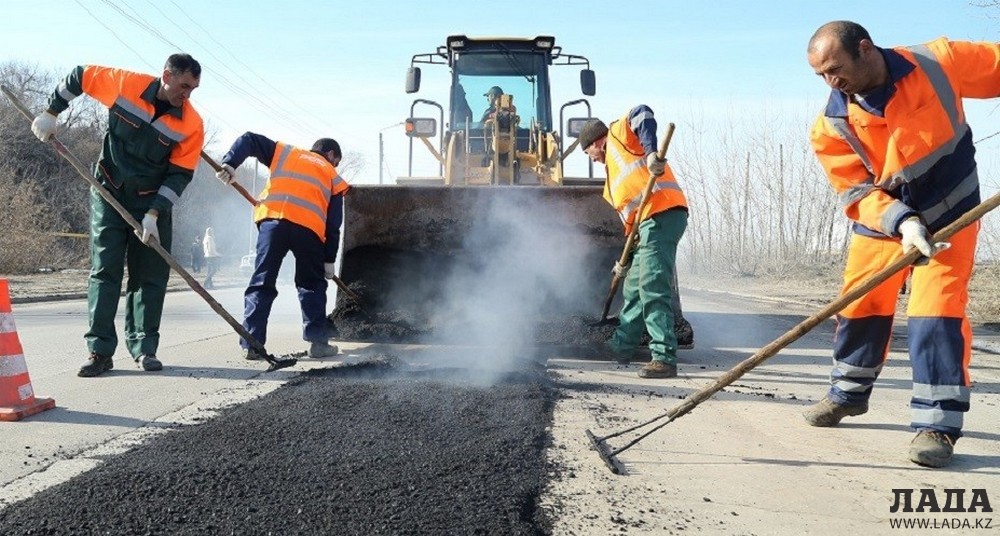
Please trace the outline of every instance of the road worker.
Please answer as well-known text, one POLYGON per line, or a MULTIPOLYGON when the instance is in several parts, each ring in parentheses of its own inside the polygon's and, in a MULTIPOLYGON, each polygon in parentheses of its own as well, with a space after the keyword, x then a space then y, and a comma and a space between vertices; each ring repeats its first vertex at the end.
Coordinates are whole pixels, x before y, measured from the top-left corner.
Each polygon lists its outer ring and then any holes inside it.
POLYGON ((1000 44, 951 41, 943 37, 919 46, 880 49, 862 26, 850 21, 834 21, 821 26, 808 42, 807 60, 814 71, 833 91, 810 133, 811 143, 853 226, 844 277, 843 294, 916 247, 924 257, 909 270, 901 271, 838 314, 830 388, 824 399, 804 412, 807 422, 814 426, 835 426, 845 417, 866 414, 872 389, 885 362, 892 338, 892 324, 901 287, 910 274, 911 288, 907 310, 909 354, 912 368, 911 426, 916 430, 908 455, 917 464, 939 468, 950 463, 970 400, 971 327, 965 312, 979 226, 975 223, 951 237, 951 243, 934 243, 930 236, 981 202, 972 132, 965 119, 962 98, 992 98, 1000 95, 1000 44))
MULTIPOLYGON (((309 151, 253 133, 247 132, 237 139, 223 159, 217 178, 230 185, 235 179, 235 171, 247 158, 252 157, 269 166, 270 176, 259 197, 260 202, 254 210, 254 218, 259 232, 256 247, 255 267, 245 294, 244 327, 262 345, 266 344, 268 319, 273 302, 277 295, 276 282, 283 259, 290 250, 295 259, 295 279, 303 320, 303 339, 310 343, 307 355, 313 358, 331 357, 338 354, 338 348, 328 342, 330 334, 326 317, 327 280, 336 277, 335 263, 339 245, 340 229, 343 218, 343 196, 349 187, 336 168, 342 157, 341 147, 334 139, 325 138, 318 139, 309 151)), ((246 340, 240 340, 245 359, 265 359, 246 340)))
POLYGON ((620 272, 625 270, 623 288, 624 303, 619 316, 619 325, 606 345, 617 361, 627 363, 640 343, 644 326, 650 337, 651 361, 640 369, 639 376, 647 378, 671 378, 677 375, 677 338, 674 331, 675 317, 673 306, 676 255, 678 244, 687 226, 688 212, 686 198, 666 161, 657 155, 656 121, 652 110, 647 105, 637 105, 609 126, 596 118, 584 126, 579 137, 579 145, 593 161, 605 164, 607 177, 603 196, 620 215, 627 236, 634 225, 638 225, 638 236, 630 269, 616 264, 615 269, 620 272), (658 176, 642 214, 637 214, 641 197, 651 176, 658 176))
POLYGON ((172 225, 172 208, 192 179, 204 140, 203 121, 188 100, 191 94, 200 84, 201 65, 188 54, 169 55, 160 77, 113 68, 90 65, 76 67, 58 86, 50 98, 47 110, 33 119, 32 130, 39 139, 47 141, 56 130, 57 115, 68 108, 71 100, 85 93, 109 108, 109 122, 95 171, 96 178, 143 227, 140 235, 92 187, 90 196, 91 212, 91 269, 88 281, 89 328, 85 336, 90 355, 77 374, 83 377, 93 377, 113 368, 113 357, 118 341, 114 325, 126 264, 128 269, 125 299, 125 340, 127 349, 137 364, 147 371, 161 371, 162 363, 157 357, 162 311, 170 267, 156 251, 141 245, 156 239, 165 250, 171 251, 172 225))

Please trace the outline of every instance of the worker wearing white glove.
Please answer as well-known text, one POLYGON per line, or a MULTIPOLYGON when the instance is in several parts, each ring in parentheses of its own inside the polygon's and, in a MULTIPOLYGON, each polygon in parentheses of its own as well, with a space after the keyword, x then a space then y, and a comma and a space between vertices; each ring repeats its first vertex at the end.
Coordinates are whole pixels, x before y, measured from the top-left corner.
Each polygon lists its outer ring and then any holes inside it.
POLYGON ((665 170, 666 160, 665 158, 660 158, 656 152, 652 152, 647 155, 646 159, 647 169, 652 176, 659 176, 663 174, 665 170))
POLYGON ((150 239, 152 238, 159 242, 159 231, 157 225, 158 215, 147 211, 141 222, 142 228, 142 232, 136 231, 136 234, 144 244, 149 244, 150 239))
POLYGON ((628 264, 624 265, 617 261, 616 261, 612 270, 613 274, 619 278, 624 277, 628 270, 629 266, 628 264))
POLYGON ((899 232, 902 237, 901 241, 904 254, 914 248, 918 249, 924 257, 930 258, 939 252, 949 248, 951 243, 945 242, 930 243, 930 234, 918 217, 913 216, 904 220, 898 227, 899 232))
POLYGON ((335 263, 324 263, 324 271, 326 279, 335 279, 337 276, 336 272, 335 263))
POLYGON ((216 173, 216 177, 226 185, 231 185, 234 181, 236 177, 235 174, 235 170, 228 164, 222 164, 220 169, 216 173))
POLYGON ((37 115, 33 121, 31 127, 32 131, 40 141, 45 142, 49 140, 54 134, 56 130, 57 122, 56 116, 46 111, 37 115))

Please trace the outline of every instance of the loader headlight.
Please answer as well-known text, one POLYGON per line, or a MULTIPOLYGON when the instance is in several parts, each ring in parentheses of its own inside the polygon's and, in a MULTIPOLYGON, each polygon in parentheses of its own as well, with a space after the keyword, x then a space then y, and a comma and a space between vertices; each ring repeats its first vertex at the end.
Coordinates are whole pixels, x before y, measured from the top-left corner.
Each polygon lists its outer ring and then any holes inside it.
POLYGON ((539 49, 545 50, 552 49, 554 45, 554 37, 550 36, 537 36, 534 41, 534 46, 539 49))
POLYGON ((436 119, 432 118, 407 118, 405 121, 405 129, 406 135, 410 137, 425 138, 434 137, 436 134, 436 119))
POLYGON ((468 39, 465 35, 455 35, 453 36, 449 36, 446 40, 448 50, 456 51, 463 50, 466 46, 468 39))
POLYGON ((578 138, 585 124, 586 124, 594 118, 588 118, 569 118, 567 125, 567 136, 571 138, 578 138))

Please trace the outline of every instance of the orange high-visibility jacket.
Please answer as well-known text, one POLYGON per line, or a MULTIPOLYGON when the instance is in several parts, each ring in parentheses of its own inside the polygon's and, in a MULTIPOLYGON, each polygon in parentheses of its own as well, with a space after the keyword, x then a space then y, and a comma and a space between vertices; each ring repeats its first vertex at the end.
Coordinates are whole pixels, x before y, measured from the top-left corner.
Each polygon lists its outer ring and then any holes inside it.
POLYGON ((322 156, 314 152, 294 147, 277 141, 273 158, 270 164, 270 177, 260 196, 261 203, 254 210, 255 223, 265 219, 283 219, 303 226, 313 231, 322 241, 326 241, 326 220, 330 197, 345 192, 348 188, 348 184, 339 174, 334 166, 322 156))
POLYGON ((871 236, 895 236, 900 221, 917 213, 933 232, 942 228, 979 203, 979 184, 971 132, 964 114, 962 98, 991 98, 1000 96, 1000 46, 995 43, 954 42, 941 38, 926 44, 907 48, 880 49, 889 67, 893 93, 884 108, 884 117, 870 112, 839 90, 833 90, 826 108, 816 121, 810 133, 811 143, 850 219, 856 222, 854 231, 871 236))
MULTIPOLYGON (((606 146, 605 162, 607 174, 603 196, 605 200, 615 208, 625 226, 625 234, 629 233, 634 223, 643 192, 649 180, 650 175, 646 165, 645 152, 637 136, 630 126, 631 109, 620 119, 610 123, 606 146)), ((671 168, 667 165, 663 174, 655 182, 648 201, 638 221, 643 221, 655 214, 677 207, 688 207, 684 194, 676 180, 671 168)))
POLYGON ((70 101, 84 92, 109 108, 109 125, 96 171, 98 178, 117 189, 125 186, 141 195, 157 194, 150 207, 162 211, 169 210, 177 201, 191 180, 199 160, 204 138, 203 121, 188 100, 180 107, 172 107, 154 120, 156 95, 161 86, 161 80, 150 75, 101 66, 77 66, 58 86, 49 101, 49 111, 56 115, 68 108, 70 101))

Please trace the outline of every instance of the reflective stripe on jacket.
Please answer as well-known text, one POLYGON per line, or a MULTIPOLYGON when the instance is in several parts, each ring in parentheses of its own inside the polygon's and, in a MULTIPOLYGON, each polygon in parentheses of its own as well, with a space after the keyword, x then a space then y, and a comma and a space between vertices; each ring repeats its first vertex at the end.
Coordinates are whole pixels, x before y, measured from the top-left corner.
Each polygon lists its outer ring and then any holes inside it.
POLYGON ((113 68, 97 66, 78 66, 59 84, 50 100, 49 110, 57 115, 69 106, 69 101, 83 93, 90 95, 109 109, 109 122, 96 172, 98 178, 117 189, 125 189, 127 193, 141 196, 156 194, 150 207, 162 211, 167 211, 175 204, 191 180, 199 159, 204 140, 203 121, 188 100, 180 107, 172 107, 154 120, 156 95, 161 86, 160 79, 144 74, 113 68))
POLYGON ((918 213, 932 232, 943 228, 981 201, 971 132, 964 114, 962 98, 990 98, 1000 96, 1000 46, 995 43, 952 42, 941 38, 922 46, 881 50, 889 64, 901 59, 914 67, 894 81, 893 92, 881 116, 867 111, 839 90, 833 90, 827 107, 814 124, 810 136, 813 147, 850 219, 856 222, 855 231, 872 236, 894 236, 900 221, 918 213))
POLYGON ((270 177, 260 196, 261 203, 254 209, 254 218, 256 222, 266 219, 282 219, 298 224, 311 230, 325 243, 326 237, 326 227, 327 213, 331 195, 340 195, 348 189, 348 184, 342 179, 334 166, 322 156, 312 151, 297 148, 277 141, 274 156, 270 164, 270 177))
MULTIPOLYGON (((650 177, 646 164, 645 152, 629 121, 631 110, 620 119, 611 123, 607 137, 605 161, 607 173, 603 196, 617 211, 625 227, 625 234, 629 233, 635 221, 641 198, 650 177)), ((676 207, 687 207, 686 198, 675 178, 671 168, 667 165, 663 174, 656 180, 645 208, 638 221, 642 221, 657 213, 676 207)), ((638 122, 649 118, 637 117, 632 120, 638 122)))

